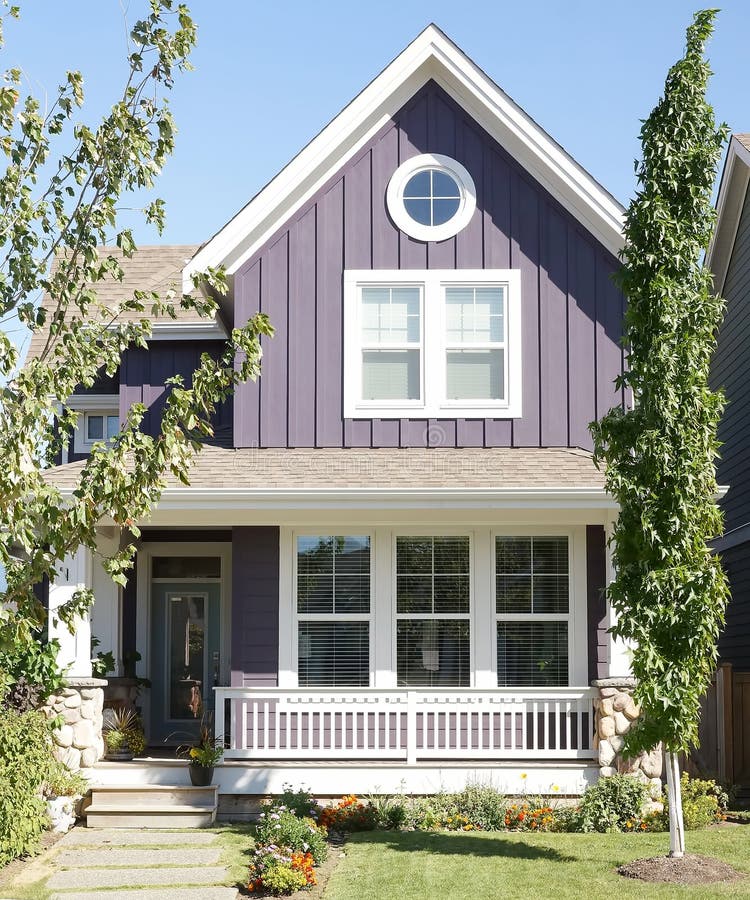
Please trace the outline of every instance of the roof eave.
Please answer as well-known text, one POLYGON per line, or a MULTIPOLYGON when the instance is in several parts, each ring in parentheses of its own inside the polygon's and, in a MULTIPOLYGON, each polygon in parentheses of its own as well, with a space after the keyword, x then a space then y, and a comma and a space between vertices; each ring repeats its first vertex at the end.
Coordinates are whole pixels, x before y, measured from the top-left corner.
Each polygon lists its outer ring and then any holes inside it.
POLYGON ((714 281, 713 286, 717 294, 723 293, 725 283, 750 178, 750 150, 739 141, 736 136, 732 136, 728 147, 716 204, 717 214, 717 223, 706 256, 706 265, 712 272, 714 281))

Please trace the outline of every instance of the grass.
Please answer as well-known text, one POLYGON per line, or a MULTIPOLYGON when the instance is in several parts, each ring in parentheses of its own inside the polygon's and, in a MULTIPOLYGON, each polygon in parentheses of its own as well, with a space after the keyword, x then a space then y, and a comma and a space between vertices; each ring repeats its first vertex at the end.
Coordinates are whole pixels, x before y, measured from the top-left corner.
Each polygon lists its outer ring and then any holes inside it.
MULTIPOLYGON (((333 873, 325 895, 326 900, 393 900, 429 900, 447 895, 453 900, 481 900, 535 897, 575 898, 605 896, 641 898, 696 898, 750 897, 750 878, 726 885, 683 887, 647 884, 622 878, 615 871, 617 866, 637 858, 666 854, 668 847, 668 834, 557 834, 423 833, 371 832, 353 835, 346 847, 347 854, 333 873)), ((725 827, 687 833, 688 852, 717 857, 750 875, 750 827, 725 827)))

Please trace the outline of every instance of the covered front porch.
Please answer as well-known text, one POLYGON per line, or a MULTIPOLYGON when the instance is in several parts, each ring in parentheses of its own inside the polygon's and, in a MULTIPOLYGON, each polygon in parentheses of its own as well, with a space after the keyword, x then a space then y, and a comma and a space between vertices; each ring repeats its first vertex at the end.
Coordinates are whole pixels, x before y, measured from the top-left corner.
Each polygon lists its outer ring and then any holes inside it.
MULTIPOLYGON (((149 747, 145 759, 116 770, 108 762, 94 769, 94 778, 165 779, 180 773, 183 764, 163 757, 194 734, 202 711, 210 711, 216 736, 227 749, 215 775, 224 794, 263 793, 282 783, 306 783, 322 793, 385 788, 397 778, 410 791, 436 789, 477 776, 546 792, 554 783, 567 793, 579 793, 599 770, 594 679, 627 673, 626 655, 607 632, 612 620, 602 597, 609 569, 605 538, 616 511, 591 472, 590 456, 576 451, 527 451, 525 486, 486 486, 490 456, 501 470, 504 459, 519 468, 519 451, 423 452, 421 456, 441 462, 440 481, 450 481, 450 467, 463 461, 462 486, 406 484, 421 474, 394 468, 394 454, 370 450, 352 470, 353 453, 332 451, 324 488, 309 488, 310 469, 283 476, 301 484, 274 484, 263 451, 258 451, 264 485, 223 489, 196 486, 168 488, 150 523, 143 523, 134 571, 123 591, 111 584, 94 558, 81 553, 68 574, 50 589, 50 611, 76 581, 93 583, 97 599, 91 615, 65 645, 75 675, 91 674, 91 633, 116 660, 108 695, 128 675, 132 701, 143 717, 149 747), (385 461, 392 467, 384 476, 363 467, 385 461), (368 478, 399 482, 390 488, 370 486, 368 478), (341 465, 355 485, 327 484, 343 479, 341 465)), ((100 533, 102 554, 120 539, 104 522, 100 533)))

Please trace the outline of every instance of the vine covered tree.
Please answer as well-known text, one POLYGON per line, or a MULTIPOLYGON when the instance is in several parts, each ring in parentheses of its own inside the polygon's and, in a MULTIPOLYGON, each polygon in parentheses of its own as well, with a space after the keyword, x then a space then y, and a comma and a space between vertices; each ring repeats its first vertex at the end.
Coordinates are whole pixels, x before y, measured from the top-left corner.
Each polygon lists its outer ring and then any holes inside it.
POLYGON ((703 51, 712 32, 716 10, 698 11, 688 29, 685 54, 668 72, 663 95, 641 129, 642 159, 637 172, 638 189, 625 217, 625 241, 618 281, 628 300, 624 332, 629 362, 620 382, 634 396, 631 410, 614 409, 593 427, 596 463, 606 467, 606 488, 620 506, 612 537, 615 577, 608 594, 618 619, 612 632, 632 643, 632 669, 642 716, 627 737, 625 750, 632 755, 662 743, 666 752, 670 823, 670 856, 685 854, 677 754, 697 743, 700 705, 716 663, 718 638, 723 623, 729 588, 720 562, 707 543, 722 531, 722 516, 716 504, 717 427, 724 405, 723 395, 709 388, 709 367, 723 313, 723 301, 714 294, 710 274, 702 262, 716 220, 710 197, 726 129, 717 125, 705 92, 711 72, 703 51))
MULTIPOLYGON (((196 41, 196 28, 187 7, 172 0, 149 0, 144 17, 131 29, 123 91, 108 113, 93 127, 78 119, 84 99, 82 74, 71 71, 46 109, 34 96, 24 96, 21 70, 8 68, 0 79, 0 178, 0 503, 0 564, 6 572, 7 590, 0 597, 0 698, 21 673, 50 689, 55 678, 54 653, 40 649, 38 636, 47 612, 34 594, 34 585, 55 575, 57 565, 80 547, 96 549, 96 525, 105 517, 137 538, 137 522, 147 517, 163 489, 165 472, 187 483, 190 462, 210 430, 215 404, 227 397, 237 383, 259 373, 259 336, 273 333, 267 319, 260 314, 232 333, 222 356, 217 361, 204 354, 189 386, 174 376, 159 433, 153 438, 139 429, 146 407, 134 404, 112 445, 97 444, 84 466, 72 498, 65 498, 43 476, 74 431, 78 414, 66 404, 78 385, 91 386, 101 374, 115 375, 125 348, 146 345, 153 316, 173 317, 179 307, 212 317, 225 284, 221 271, 205 272, 208 289, 181 296, 136 291, 113 306, 99 300, 97 286, 123 277, 121 261, 137 252, 131 230, 118 224, 121 200, 149 189, 174 148, 175 130, 167 99, 177 74, 190 68, 189 57, 196 41), (21 369, 12 331, 44 329, 48 336, 41 352, 21 369), (116 244, 119 254, 100 249, 116 244)), ((134 548, 126 541, 124 548, 102 563, 115 581, 124 584, 134 548)), ((94 600, 89 590, 80 590, 57 614, 69 625, 94 600)), ((154 198, 142 213, 161 234, 165 212, 163 201, 154 198)), ((19 12, 5 1, 0 26, 19 12)))

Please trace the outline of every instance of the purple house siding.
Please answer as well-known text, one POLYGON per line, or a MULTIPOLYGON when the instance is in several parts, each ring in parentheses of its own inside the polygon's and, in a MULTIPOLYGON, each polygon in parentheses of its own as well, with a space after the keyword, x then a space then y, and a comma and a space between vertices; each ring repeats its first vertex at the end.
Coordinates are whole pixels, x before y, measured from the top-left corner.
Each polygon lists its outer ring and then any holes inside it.
POLYGON ((621 330, 623 299, 610 280, 619 263, 435 83, 430 82, 288 222, 235 274, 235 318, 238 325, 259 309, 269 314, 277 333, 265 346, 261 379, 238 389, 235 401, 234 446, 379 447, 418 446, 592 446, 587 424, 623 399, 612 383, 622 369, 621 330), (355 268, 518 268, 522 279, 522 317, 523 417, 518 419, 344 420, 342 414, 343 270, 355 268), (445 153, 459 160, 471 173, 477 187, 477 209, 469 225, 454 238, 437 243, 417 242, 399 231, 388 218, 384 192, 394 169, 405 159, 423 152, 445 153))
POLYGON ((278 682, 279 610, 279 528, 274 526, 264 527, 242 526, 232 528, 232 563, 231 680, 232 686, 276 686, 278 682))
MULTIPOLYGON (((160 418, 167 398, 166 379, 178 374, 184 377, 186 386, 190 384, 193 371, 199 366, 201 354, 206 352, 217 358, 223 350, 223 341, 153 341, 147 350, 136 348, 127 350, 123 355, 120 376, 120 419, 124 419, 132 403, 144 403, 148 408, 143 423, 144 430, 151 435, 157 434, 160 418)), ((208 443, 231 447, 233 442, 233 398, 218 406, 214 421, 215 436, 208 443)))
POLYGON ((605 595, 606 583, 606 543, 604 527, 597 525, 587 525, 586 530, 587 596, 587 619, 589 680, 606 677, 608 673, 608 644, 606 599, 605 595))

